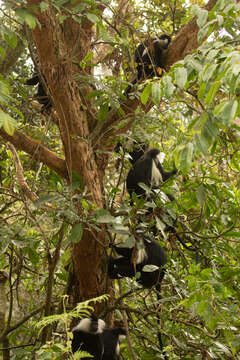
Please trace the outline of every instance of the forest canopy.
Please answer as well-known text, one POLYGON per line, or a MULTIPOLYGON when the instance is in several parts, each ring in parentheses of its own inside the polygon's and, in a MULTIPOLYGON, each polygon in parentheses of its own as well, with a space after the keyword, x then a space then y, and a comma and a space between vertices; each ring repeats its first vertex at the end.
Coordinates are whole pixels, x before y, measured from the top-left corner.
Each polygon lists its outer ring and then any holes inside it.
POLYGON ((45 0, 1 1, 0 16, 0 327, 0 353, 3 359, 80 359, 81 355, 71 353, 72 329, 79 319, 94 314, 105 321, 109 328, 122 326, 128 334, 121 347, 121 359, 195 359, 237 359, 240 355, 240 287, 240 189, 240 75, 240 0, 145 0, 103 0, 45 0), (145 160, 149 149, 154 148, 159 157, 151 161, 151 174, 147 173, 143 160, 133 176, 140 185, 131 192, 125 181, 138 163, 132 158, 136 147, 145 160), (116 257, 116 249, 119 245, 130 250, 128 264, 133 271, 130 276, 116 274, 116 266, 110 271, 110 260, 116 257), (147 259, 144 251, 153 243, 162 248, 162 267, 158 268, 151 257, 144 270, 139 265, 147 259), (158 282, 145 287, 142 271, 150 277, 160 273, 158 282), (171 175, 165 180, 163 171, 156 184, 152 169, 155 165, 171 175))

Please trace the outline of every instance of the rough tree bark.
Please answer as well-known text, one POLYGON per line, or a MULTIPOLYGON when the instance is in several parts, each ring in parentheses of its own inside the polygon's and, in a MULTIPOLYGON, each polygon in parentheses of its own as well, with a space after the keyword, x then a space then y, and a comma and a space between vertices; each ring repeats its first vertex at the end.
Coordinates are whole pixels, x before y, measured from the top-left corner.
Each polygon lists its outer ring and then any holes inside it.
MULTIPOLYGON (((80 71, 74 64, 73 59, 80 61, 90 50, 93 33, 92 28, 93 24, 86 19, 80 24, 69 18, 60 26, 53 7, 49 7, 45 12, 33 11, 41 25, 41 29, 37 26, 33 32, 33 37, 43 73, 46 79, 59 121, 59 128, 64 150, 69 179, 71 182, 71 175, 73 168, 82 177, 83 183, 88 189, 91 195, 91 199, 99 209, 104 208, 104 199, 102 195, 102 178, 99 171, 90 137, 89 128, 96 120, 88 110, 92 104, 84 99, 88 90, 80 90, 77 84, 73 79, 73 74, 80 71)), ((100 232, 93 234, 85 229, 82 239, 78 244, 73 244, 74 278, 76 282, 73 287, 74 291, 74 301, 76 302, 95 297, 104 293, 106 272, 102 264, 105 252, 104 247, 107 241, 104 235, 104 227, 100 232)), ((38 6, 41 1, 33 0, 28 0, 28 6, 38 6)), ((85 68, 82 74, 90 73, 90 69, 85 68)))
MULTIPOLYGON (((39 9, 40 0, 28 0, 27 6, 31 6, 33 13, 37 18, 42 27, 36 27, 32 32, 40 63, 41 69, 48 85, 54 107, 59 120, 59 129, 65 155, 65 161, 56 156, 43 146, 17 132, 11 137, 1 130, 0 135, 7 140, 13 143, 17 148, 25 151, 46 164, 64 178, 71 182, 72 169, 81 176, 84 184, 88 189, 92 200, 100 210, 104 208, 103 181, 108 160, 108 154, 100 155, 95 150, 111 149, 111 144, 106 145, 108 140, 121 132, 126 132, 131 126, 134 120, 134 112, 139 103, 136 99, 132 100, 128 99, 121 105, 125 115, 120 116, 118 112, 110 111, 106 120, 98 125, 95 115, 96 111, 92 106, 91 101, 86 99, 86 94, 91 91, 91 88, 80 89, 72 76, 77 72, 85 75, 91 72, 91 68, 80 69, 74 63, 81 61, 91 48, 91 41, 93 36, 92 23, 86 19, 80 24, 76 22, 70 17, 62 24, 59 23, 53 7, 50 5, 42 14, 39 9), (113 126, 125 119, 125 126, 119 131, 114 130, 113 126)), ((75 281, 73 285, 75 303, 110 291, 105 288, 106 283, 105 254, 104 248, 107 244, 104 226, 99 233, 93 233, 85 229, 82 240, 73 246, 74 277, 75 281)), ((193 49, 199 46, 197 40, 198 28, 195 17, 180 31, 169 50, 168 55, 168 66, 181 59, 193 49)), ((217 0, 210 0, 206 6, 209 11, 215 4, 217 0)), ((97 310, 101 309, 101 305, 97 310)))

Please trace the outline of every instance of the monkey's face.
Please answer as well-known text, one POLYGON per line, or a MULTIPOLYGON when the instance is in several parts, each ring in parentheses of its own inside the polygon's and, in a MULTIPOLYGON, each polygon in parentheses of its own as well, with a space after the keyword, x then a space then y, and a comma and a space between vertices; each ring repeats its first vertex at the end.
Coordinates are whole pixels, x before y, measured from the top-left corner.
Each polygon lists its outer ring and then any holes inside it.
POLYGON ((153 42, 157 42, 162 49, 167 49, 171 41, 171 36, 170 36, 166 34, 163 34, 156 38, 157 39, 153 42))

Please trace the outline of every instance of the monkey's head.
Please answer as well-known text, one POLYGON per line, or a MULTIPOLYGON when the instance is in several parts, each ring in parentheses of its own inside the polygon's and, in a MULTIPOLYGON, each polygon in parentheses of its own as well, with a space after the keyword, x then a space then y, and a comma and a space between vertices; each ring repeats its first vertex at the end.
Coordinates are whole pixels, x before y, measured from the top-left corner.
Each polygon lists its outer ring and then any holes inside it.
POLYGON ((162 49, 167 49, 169 46, 171 42, 171 36, 167 34, 163 34, 159 36, 153 41, 158 43, 162 49))

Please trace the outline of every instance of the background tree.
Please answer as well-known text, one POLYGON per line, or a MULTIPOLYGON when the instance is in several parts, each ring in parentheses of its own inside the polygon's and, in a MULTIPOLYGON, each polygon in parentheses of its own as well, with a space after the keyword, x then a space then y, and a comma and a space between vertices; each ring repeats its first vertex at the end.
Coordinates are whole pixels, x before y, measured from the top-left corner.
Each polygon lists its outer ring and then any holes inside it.
MULTIPOLYGON (((1 173, 1 219, 3 230, 1 236, 1 268, 9 271, 9 314, 0 338, 3 344, 10 336, 13 345, 22 346, 12 350, 16 358, 46 357, 50 354, 31 355, 37 337, 33 330, 29 331, 25 323, 30 318, 62 311, 61 294, 70 294, 68 305, 71 309, 78 302, 107 293, 111 295, 108 304, 100 303, 95 306, 96 313, 111 314, 116 307, 131 327, 132 358, 154 358, 159 351, 156 334, 158 330, 156 312, 160 313, 168 352, 174 358, 204 359, 234 357, 239 350, 238 292, 239 218, 238 200, 239 146, 239 44, 238 29, 239 7, 236 1, 209 1, 202 10, 185 2, 170 1, 139 3, 120 1, 116 4, 109 2, 55 1, 49 2, 30 0, 22 3, 6 1, 2 10, 1 77, 1 173), (201 251, 196 265, 194 255, 184 251, 173 237, 159 240, 168 250, 169 264, 161 302, 156 302, 153 291, 137 291, 132 282, 124 281, 120 287, 120 297, 114 302, 111 283, 106 277, 106 263, 108 244, 117 233, 126 235, 129 224, 136 225, 136 209, 131 207, 123 194, 122 187, 129 165, 122 155, 112 154, 120 135, 124 138, 142 139, 166 152, 167 163, 171 164, 173 158, 181 174, 162 188, 177 195, 177 205, 171 205, 180 220, 180 233, 191 235, 191 240, 201 251), (173 32, 175 36, 168 53, 167 62, 168 73, 160 79, 147 81, 127 99, 123 93, 134 72, 133 54, 137 44, 150 33, 173 32), (30 101, 29 92, 24 83, 32 72, 29 53, 47 86, 53 107, 50 114, 42 114, 34 101, 30 101), (123 163, 117 172, 114 165, 117 156, 123 163), (100 70, 105 67, 109 76, 102 76, 100 70), (10 70, 6 53, 13 59, 10 70), (14 131, 15 123, 14 119, 18 119, 18 130, 14 131), (14 145, 18 152, 11 145, 6 148, 6 140, 14 145), (21 336, 14 330, 21 328, 21 336), (22 40, 17 42, 16 33, 22 40)), ((41 337, 41 344, 52 338, 53 327, 44 331, 41 337)), ((4 350, 4 359, 9 359, 9 350, 4 350)), ((51 351, 62 352, 62 347, 51 351)), ((62 340, 63 332, 59 329, 59 335, 62 340)), ((125 348, 125 356, 131 357, 125 348)))

